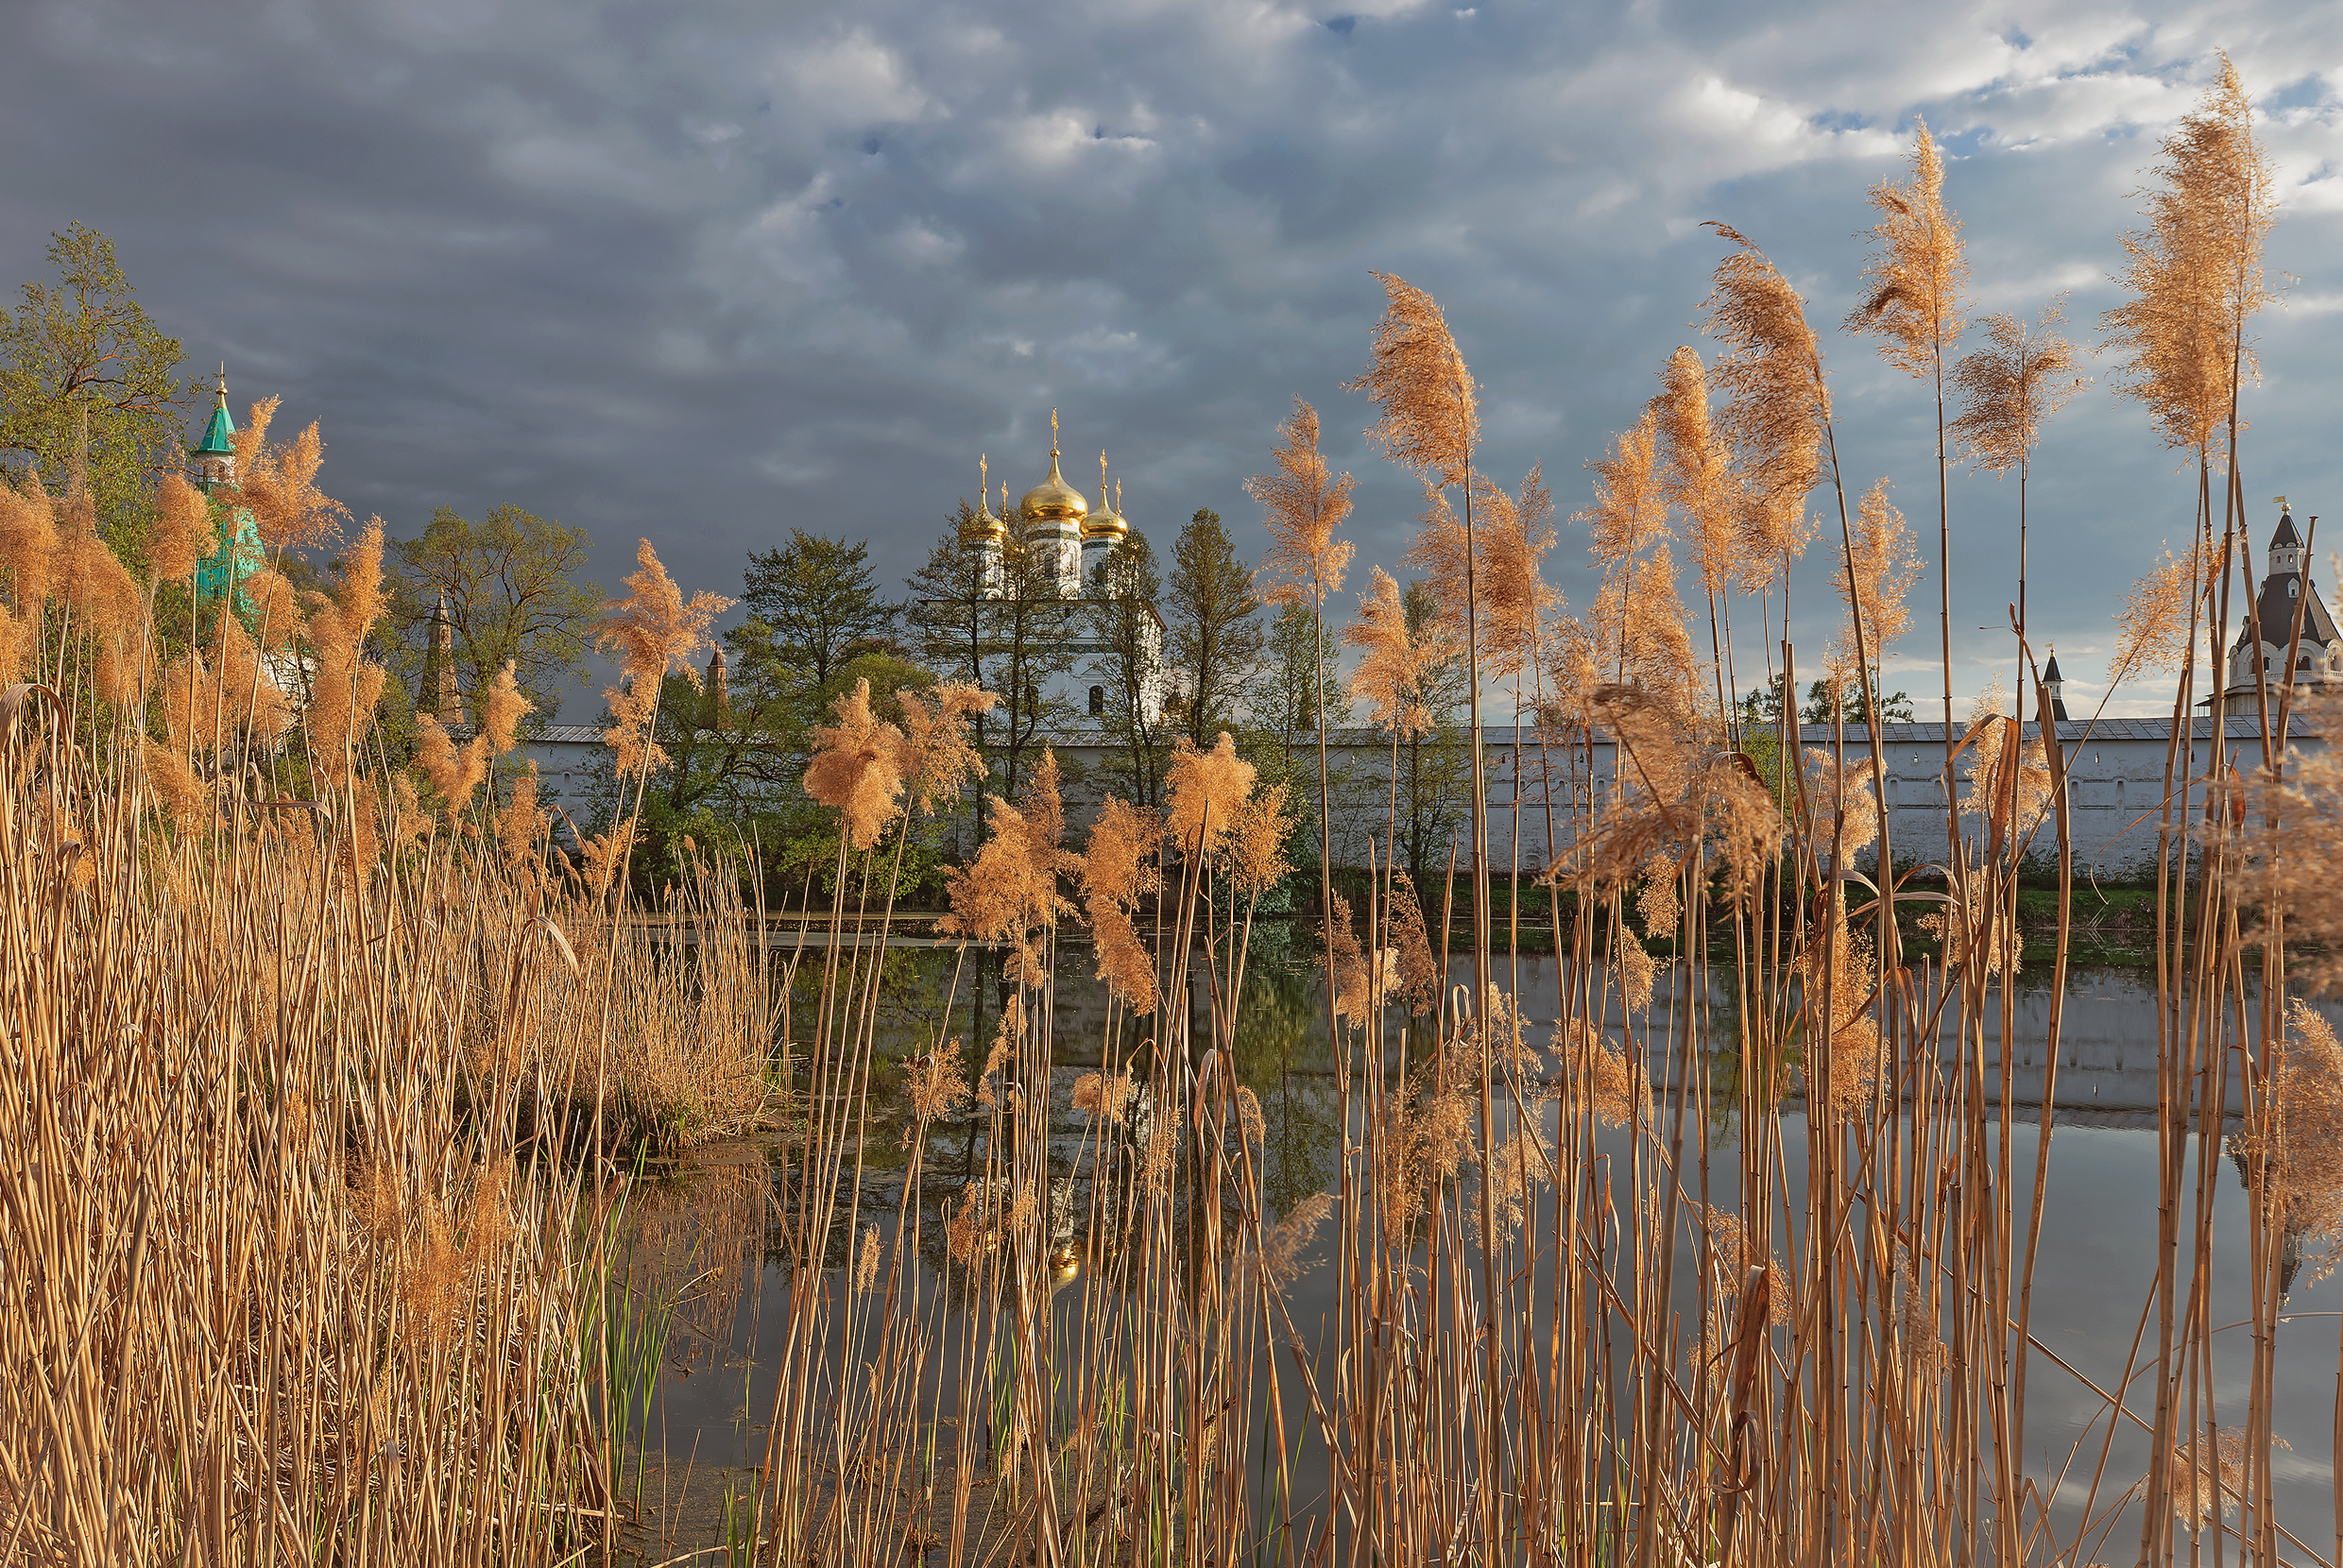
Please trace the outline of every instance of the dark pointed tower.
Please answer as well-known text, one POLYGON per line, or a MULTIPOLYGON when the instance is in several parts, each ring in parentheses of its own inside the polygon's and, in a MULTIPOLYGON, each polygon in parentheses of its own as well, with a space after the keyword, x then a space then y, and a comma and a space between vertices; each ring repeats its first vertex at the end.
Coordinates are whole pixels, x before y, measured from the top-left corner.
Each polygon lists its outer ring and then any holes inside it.
POLYGON ((428 620, 428 647, 418 709, 430 714, 451 732, 464 726, 465 717, 457 684, 453 649, 453 627, 442 592, 428 620))
POLYGON ((2069 717, 2062 700, 2062 676, 2056 657, 2054 644, 2049 650, 2048 659, 2042 672, 2042 679, 2051 702, 2054 723, 2065 723, 2069 717))
POLYGON ((721 730, 730 729, 732 722, 728 692, 727 670, 723 649, 719 644, 712 653, 703 684, 704 702, 701 727, 721 730))
POLYGON ((2288 653, 2293 653, 2293 680, 2297 689, 2343 681, 2343 639, 2306 570, 2306 549, 2284 497, 2276 498, 2283 514, 2270 540, 2266 571, 2250 617, 2243 623, 2232 651, 2228 694, 2250 694, 2260 681, 2278 689, 2286 683, 2288 653), (2295 640, 2299 619, 2300 641, 2295 640))

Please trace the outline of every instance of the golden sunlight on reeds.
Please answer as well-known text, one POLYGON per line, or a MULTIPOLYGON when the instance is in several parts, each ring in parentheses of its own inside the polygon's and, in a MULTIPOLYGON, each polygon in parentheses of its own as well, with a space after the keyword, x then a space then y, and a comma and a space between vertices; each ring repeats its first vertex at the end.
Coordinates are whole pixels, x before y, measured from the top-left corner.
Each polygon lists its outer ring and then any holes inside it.
MULTIPOLYGON (((1703 308, 1717 356, 1679 347, 1589 463, 1583 505, 1562 523, 1539 466, 1508 490, 1479 470, 1482 392, 1432 295, 1390 275, 1367 350, 1373 443, 1424 488, 1410 586, 1373 565, 1347 625, 1321 624, 1355 554, 1313 406, 1296 399, 1252 493, 1273 541, 1257 589, 1331 650, 1390 775, 1341 793, 1302 735, 1199 722, 1131 799, 1055 733, 1001 767, 992 692, 876 655, 819 687, 769 777, 812 846, 784 952, 754 842, 719 854, 651 816, 655 779, 735 710, 698 690, 724 598, 680 588, 647 540, 603 619, 611 804, 577 826, 526 746, 525 659, 480 674, 468 715, 420 712, 391 759, 385 530, 325 497, 317 427, 271 446, 272 399, 239 435, 240 487, 162 484, 141 557, 108 541, 80 480, 0 490, 0 1558, 30 1563, 873 1564, 1660 1565, 2329 1563, 2315 1433, 2281 1431, 2282 1393, 2334 1330, 2297 1299, 2343 1257, 2343 1048, 2316 992, 2343 986, 2343 748, 2299 744, 2343 719, 2297 666, 2230 694, 2231 573, 2245 537, 2233 456, 2271 179, 2242 84, 2227 64, 2163 148, 2110 333, 2158 436, 2198 457, 2193 536, 2146 570, 2115 620, 2108 684, 2176 675, 2164 776, 2112 803, 2140 831, 2141 974, 2154 976, 2152 1167, 2124 1236, 2071 1268, 2154 1253, 2090 1304, 2129 1348, 2104 1382, 2042 1306, 2043 1240, 2077 1136, 2059 1082, 2078 938, 2076 764, 2095 740, 2015 609, 2017 697, 1996 683, 1890 774, 1884 668, 1908 638, 1922 555, 1886 477, 1850 496, 1822 350, 1791 280, 1731 228, 1703 308), (719 1542, 657 1555, 642 1499, 655 1389, 708 1372, 738 1450, 719 1542), (245 512, 270 554, 237 599, 184 589, 245 512), (1402 776, 1445 756, 1455 810, 1412 859, 1402 776), (1795 624, 1835 634, 1802 649, 1787 631, 1792 574, 1828 512, 1838 528, 1795 624), (1546 579, 1565 542, 1599 580, 1575 608, 1546 579), (661 1182, 654 1167, 689 1150, 704 1185, 661 1182), (1482 702, 1513 704, 1503 743, 1483 740, 1482 702)), ((2082 386, 2056 311, 1999 315, 1956 365, 1967 265, 1925 127, 1907 183, 1882 183, 1854 330, 1939 392, 1938 444, 2024 481, 2046 419, 2082 386)))

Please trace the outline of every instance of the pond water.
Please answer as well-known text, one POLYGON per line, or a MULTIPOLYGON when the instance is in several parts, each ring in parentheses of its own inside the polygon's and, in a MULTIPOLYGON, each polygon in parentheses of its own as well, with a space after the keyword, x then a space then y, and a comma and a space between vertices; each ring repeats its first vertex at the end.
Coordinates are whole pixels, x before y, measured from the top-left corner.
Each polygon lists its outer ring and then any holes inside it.
MULTIPOLYGON (((2051 1501, 2061 1533, 2071 1529, 2109 1430, 2102 1390, 2119 1383, 2151 1298, 2157 1229, 2156 1002, 2150 980, 2132 970, 2077 972, 2065 994, 2045 1209, 2033 1301, 2034 1338, 2068 1370, 2037 1353, 2030 1367, 2024 1462, 2051 1501)), ((641 1466, 627 1480, 639 1522, 629 1543, 651 1564, 718 1543, 745 1513, 764 1451, 788 1296, 775 1202, 783 1152, 760 1144, 702 1149, 641 1189, 636 1249, 643 1280, 688 1281, 643 1413, 641 1466)), ((1340 1144, 1336 1095, 1325 1041, 1323 994, 1309 979, 1264 973, 1247 986, 1235 1065, 1260 1100, 1265 1126, 1264 1206, 1278 1214, 1332 1185, 1340 1144)), ((2280 1522, 2312 1544, 2334 1537, 2331 1483, 2343 1288, 2308 1267, 2294 1277, 2280 1335, 2274 1431, 2291 1445, 2275 1458, 2280 1522)), ((2213 1388, 2222 1411, 2243 1413, 2249 1365, 2246 1192, 2237 1167, 2225 1158, 2215 1183, 2213 1388)), ((2038 984, 2018 996, 2016 1065, 2011 1168, 2030 1172, 2036 1157, 2049 990, 2038 984)), ((1098 1031, 1086 984, 1069 985, 1058 1017, 1052 1125, 1071 1155, 1086 1125, 1068 1102, 1073 1078, 1096 1058, 1098 1031)), ((924 1048, 942 1028, 966 1036, 974 1023, 965 1003, 946 1024, 939 1000, 951 955, 931 954, 890 1019, 895 1048, 924 1048)), ((943 1265, 935 1205, 983 1163, 975 1122, 934 1133, 921 1182, 932 1216, 921 1231, 932 1268, 943 1265)), ((892 1133, 872 1143, 860 1217, 891 1228, 908 1177, 892 1133)), ((1533 1024, 1552 1025, 1559 976, 1552 960, 1525 960, 1497 978, 1517 988, 1533 1024)), ((2146 1469, 2146 1434, 2120 1422, 2107 1455, 2102 1508, 2146 1469)), ((1323 1263, 1288 1288, 1289 1308, 1307 1339, 1332 1309, 1335 1270, 1323 1263)), ((1732 1205, 1732 1126, 1716 1121, 1707 1202, 1732 1205)), ((2154 1321, 2149 1319, 2128 1405, 2145 1419, 2152 1409, 2154 1321)), ((1803 1178, 1803 1130, 1794 1114, 1785 1116, 1784 1143, 1792 1190, 1803 1178)), ((1081 1281, 1060 1288, 1054 1303, 1063 1331, 1083 1309, 1081 1281)), ((1324 1464, 1301 1469, 1295 1497, 1308 1512, 1304 1483, 1324 1487, 1324 1464)), ((2137 1541, 2136 1512, 2101 1555, 2137 1541)), ((832 1264, 847 1264, 842 1232, 832 1264)))

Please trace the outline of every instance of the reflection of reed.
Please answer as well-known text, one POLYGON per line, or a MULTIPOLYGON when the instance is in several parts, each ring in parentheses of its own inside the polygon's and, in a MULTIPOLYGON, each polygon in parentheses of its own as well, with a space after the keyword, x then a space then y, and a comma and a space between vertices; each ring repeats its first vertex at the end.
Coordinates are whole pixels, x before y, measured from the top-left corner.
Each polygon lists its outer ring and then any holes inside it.
POLYGON ((670 1172, 635 1187, 625 1252, 625 1285, 633 1300, 673 1304, 673 1327, 686 1331, 681 1343, 671 1338, 666 1357, 675 1367, 710 1367, 733 1341, 740 1306, 758 1278, 771 1195, 770 1171, 761 1152, 752 1147, 717 1145, 695 1149, 670 1172))

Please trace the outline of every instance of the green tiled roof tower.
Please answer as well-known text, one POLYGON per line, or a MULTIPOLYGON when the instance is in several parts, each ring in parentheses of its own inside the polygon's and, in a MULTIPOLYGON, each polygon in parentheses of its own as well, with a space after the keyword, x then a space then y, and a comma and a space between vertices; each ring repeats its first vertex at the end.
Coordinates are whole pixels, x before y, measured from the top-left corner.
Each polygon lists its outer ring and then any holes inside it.
MULTIPOLYGON (((222 545, 197 566, 197 590, 199 595, 216 597, 232 593, 237 610, 248 614, 250 607, 243 584, 265 563, 265 551, 248 508, 233 508, 222 545)), ((217 485, 234 483, 236 455, 232 440, 234 428, 228 405, 223 364, 220 370, 215 401, 202 441, 189 451, 195 484, 209 496, 217 485)))

